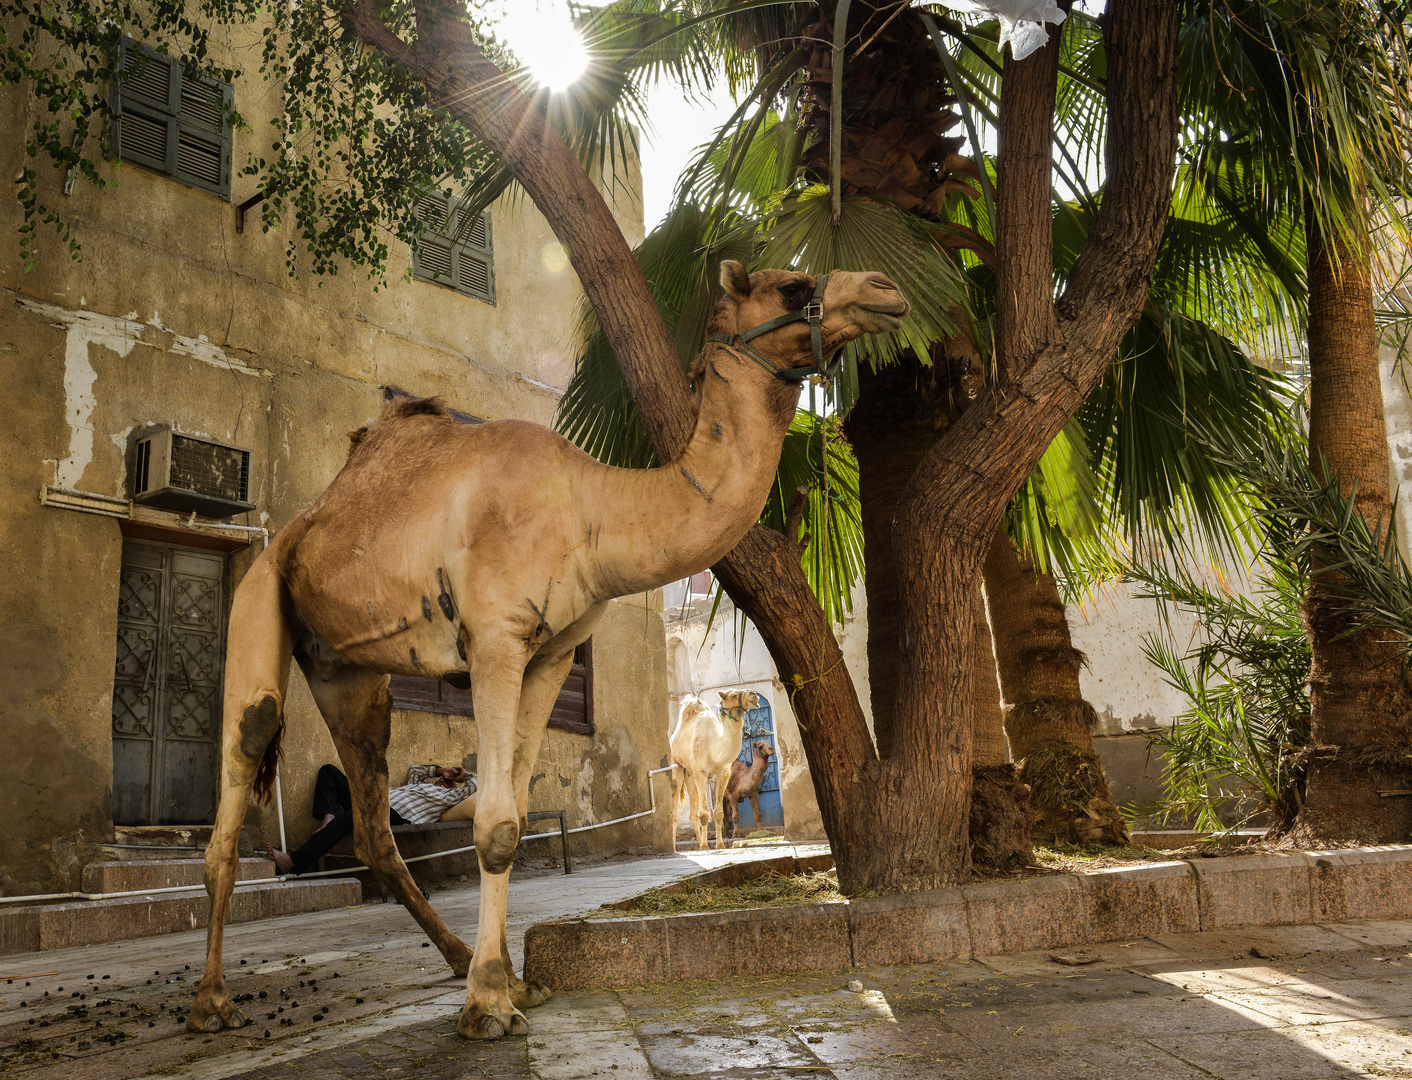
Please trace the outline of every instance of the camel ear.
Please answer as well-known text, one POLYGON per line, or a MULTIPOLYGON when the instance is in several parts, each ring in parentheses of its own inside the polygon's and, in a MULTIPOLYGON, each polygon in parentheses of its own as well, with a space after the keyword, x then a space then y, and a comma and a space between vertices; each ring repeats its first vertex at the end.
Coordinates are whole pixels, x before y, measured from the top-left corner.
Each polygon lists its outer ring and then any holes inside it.
POLYGON ((727 294, 738 301, 742 301, 748 298, 751 292, 750 278, 748 272, 740 262, 733 260, 722 260, 720 282, 727 294))

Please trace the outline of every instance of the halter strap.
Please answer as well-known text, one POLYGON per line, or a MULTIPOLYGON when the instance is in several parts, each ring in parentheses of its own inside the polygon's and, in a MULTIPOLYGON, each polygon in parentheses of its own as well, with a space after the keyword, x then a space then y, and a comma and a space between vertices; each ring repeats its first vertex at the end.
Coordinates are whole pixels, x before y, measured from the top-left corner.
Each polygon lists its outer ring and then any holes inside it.
POLYGON ((819 277, 811 299, 802 309, 768 320, 741 334, 717 334, 707 338, 708 342, 723 344, 746 354, 751 360, 783 381, 797 384, 809 379, 827 381, 832 379, 841 361, 841 352, 827 368, 824 363, 822 337, 823 299, 829 276, 826 272, 819 277), (754 339, 793 322, 805 322, 809 325, 813 362, 813 366, 783 369, 748 343, 754 339))

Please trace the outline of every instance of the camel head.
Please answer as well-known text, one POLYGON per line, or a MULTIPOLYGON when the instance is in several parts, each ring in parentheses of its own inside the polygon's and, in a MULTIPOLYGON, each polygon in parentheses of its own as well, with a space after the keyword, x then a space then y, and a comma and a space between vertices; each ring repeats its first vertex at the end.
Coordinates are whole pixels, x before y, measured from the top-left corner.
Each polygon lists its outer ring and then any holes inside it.
POLYGON ((868 333, 885 333, 897 330, 910 307, 894 283, 880 272, 835 271, 828 274, 822 298, 821 356, 816 356, 810 323, 803 317, 816 298, 820 277, 796 271, 768 269, 749 274, 741 263, 728 259, 721 264, 721 282, 726 294, 718 305, 708 329, 712 340, 745 342, 775 366, 782 380, 798 382, 805 376, 791 376, 791 370, 809 372, 837 353, 847 342, 868 333), (752 337, 751 332, 790 316, 794 318, 752 337))
POLYGON ((753 743, 754 754, 758 757, 766 759, 774 755, 775 751, 773 747, 769 742, 762 740, 758 740, 753 743))
POLYGON ((741 689, 719 691, 722 712, 738 717, 746 711, 759 707, 761 703, 759 696, 753 691, 741 689))

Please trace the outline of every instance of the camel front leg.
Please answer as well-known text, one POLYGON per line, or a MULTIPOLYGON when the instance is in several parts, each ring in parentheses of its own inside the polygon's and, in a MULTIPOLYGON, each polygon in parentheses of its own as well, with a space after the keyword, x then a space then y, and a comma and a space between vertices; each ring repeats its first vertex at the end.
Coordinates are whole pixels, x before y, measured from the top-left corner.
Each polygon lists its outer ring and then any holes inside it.
POLYGON ((221 785, 215 827, 205 855, 205 885, 210 898, 206 967, 186 1020, 187 1031, 210 1033, 243 1026, 248 1020, 230 999, 223 977, 222 949, 224 925, 238 869, 238 840, 259 766, 280 728, 293 640, 282 616, 282 584, 269 559, 256 562, 237 589, 230 616, 223 698, 221 785))
POLYGON ((463 1037, 494 1040, 505 1034, 528 1034, 528 1022, 510 998, 505 928, 509 870, 518 846, 521 819, 514 790, 515 733, 526 661, 523 652, 512 647, 494 649, 481 645, 473 650, 470 669, 477 714, 477 745, 480 770, 474 833, 480 869, 479 913, 475 949, 467 979, 467 994, 456 1028, 463 1037))
MULTIPOLYGON (((526 669, 521 688, 514 738, 514 759, 512 779, 517 814, 521 831, 525 831, 530 780, 551 712, 572 666, 573 653, 572 648, 558 657, 535 656, 526 669)), ((538 1006, 552 996, 551 989, 541 984, 528 984, 515 975, 502 929, 501 950, 507 975, 510 998, 518 1009, 538 1006)))
POLYGON ((760 809, 759 792, 750 794, 749 798, 754 818, 755 829, 760 829, 763 827, 760 809))
POLYGON ((328 727, 348 777, 353 806, 354 843, 357 856, 402 903, 458 976, 469 972, 472 950, 440 918, 414 881, 398 850, 391 830, 386 750, 390 737, 391 702, 388 676, 350 665, 326 681, 307 667, 305 671, 311 690, 328 727))

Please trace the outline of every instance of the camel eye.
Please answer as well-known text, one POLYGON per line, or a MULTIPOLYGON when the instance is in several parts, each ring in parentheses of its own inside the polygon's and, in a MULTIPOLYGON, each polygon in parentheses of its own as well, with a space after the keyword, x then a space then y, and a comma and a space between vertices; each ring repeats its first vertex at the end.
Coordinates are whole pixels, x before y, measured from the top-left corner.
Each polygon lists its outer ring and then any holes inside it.
POLYGON ((807 300, 810 294, 810 288, 807 282, 794 282, 780 286, 780 292, 787 305, 791 307, 801 307, 807 300))

